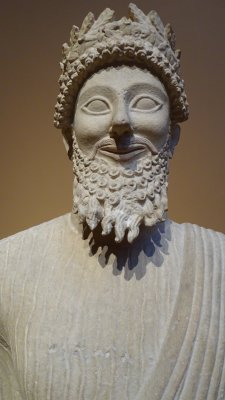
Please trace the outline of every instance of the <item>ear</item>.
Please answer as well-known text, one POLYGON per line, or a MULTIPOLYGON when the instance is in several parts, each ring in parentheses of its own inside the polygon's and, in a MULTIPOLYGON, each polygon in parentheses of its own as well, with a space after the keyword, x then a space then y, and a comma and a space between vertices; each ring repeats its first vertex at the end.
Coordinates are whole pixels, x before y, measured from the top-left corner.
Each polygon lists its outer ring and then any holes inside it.
POLYGON ((66 149, 66 151, 70 160, 71 160, 73 151, 73 144, 72 129, 72 125, 71 127, 63 129, 62 131, 63 137, 63 142, 66 149))
POLYGON ((171 124, 170 133, 170 138, 169 143, 171 155, 171 159, 172 158, 175 148, 179 141, 180 135, 180 126, 177 124, 171 124))

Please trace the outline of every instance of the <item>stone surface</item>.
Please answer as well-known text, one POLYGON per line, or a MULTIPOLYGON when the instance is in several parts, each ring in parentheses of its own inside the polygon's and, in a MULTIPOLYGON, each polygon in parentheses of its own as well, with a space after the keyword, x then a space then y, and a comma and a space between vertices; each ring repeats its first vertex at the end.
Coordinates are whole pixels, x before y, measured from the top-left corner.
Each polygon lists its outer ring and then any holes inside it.
POLYGON ((179 138, 179 123, 187 118, 188 112, 183 83, 179 75, 179 52, 175 50, 175 37, 170 25, 164 27, 156 12, 150 12, 146 17, 135 5, 130 5, 130 17, 112 22, 113 12, 107 8, 96 21, 91 13, 87 16, 80 30, 73 26, 69 45, 64 46, 63 72, 60 81, 61 91, 56 108, 55 123, 62 131, 69 156, 73 161, 74 176, 73 212, 5 239, 0 243, 0 399, 5 400, 41 400, 45 399, 64 400, 170 400, 221 400, 225 398, 225 294, 224 281, 225 235, 190 224, 179 225, 166 218, 169 162, 179 138))
POLYGON ((84 20, 80 29, 74 25, 71 31, 69 44, 63 44, 64 56, 61 65, 62 73, 59 80, 60 86, 60 93, 57 99, 55 118, 55 126, 64 130, 64 134, 67 136, 67 130, 73 121, 74 99, 77 95, 81 86, 90 75, 98 69, 117 64, 139 65, 145 67, 159 77, 165 86, 170 97, 171 119, 177 122, 182 122, 188 118, 188 106, 184 89, 184 83, 180 76, 180 50, 176 48, 176 38, 170 23, 164 26, 159 16, 156 11, 150 11, 147 16, 133 4, 129 4, 129 16, 116 21, 114 19, 114 11, 107 8, 99 15, 96 21, 93 14, 89 13, 84 20))
POLYGON ((81 221, 86 221, 90 228, 94 229, 100 221, 104 234, 109 234, 113 228, 116 233, 116 241, 121 242, 127 229, 128 242, 132 242, 139 233, 139 228, 142 223, 151 226, 164 219, 167 208, 167 189, 168 161, 179 138, 179 128, 171 124, 169 101, 165 88, 159 80, 148 71, 135 67, 121 66, 119 67, 109 67, 94 74, 87 80, 81 89, 77 99, 73 128, 73 137, 74 141, 73 152, 74 173, 76 178, 74 196, 74 212, 78 211, 81 221))
POLYGON ((180 225, 167 220, 152 228, 146 228, 132 245, 123 243, 108 247, 106 237, 97 247, 90 231, 85 232, 86 239, 82 238, 76 215, 72 225, 69 214, 3 240, 1 244, 1 338, 1 399, 83 399, 87 400, 98 399, 155 399, 223 399, 225 383, 224 370, 225 313, 224 272, 224 235, 189 224, 180 225), (16 395, 18 387, 22 396, 16 395))

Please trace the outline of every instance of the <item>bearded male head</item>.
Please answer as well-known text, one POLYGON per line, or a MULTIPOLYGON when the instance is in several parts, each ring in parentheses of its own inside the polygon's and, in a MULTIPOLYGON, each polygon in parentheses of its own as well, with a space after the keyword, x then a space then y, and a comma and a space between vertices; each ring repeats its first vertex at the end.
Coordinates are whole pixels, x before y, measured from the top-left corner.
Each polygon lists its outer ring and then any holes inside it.
POLYGON ((81 28, 73 27, 69 45, 64 45, 64 58, 61 65, 63 72, 60 78, 61 90, 56 107, 55 125, 61 128, 68 147, 68 153, 72 159, 75 174, 73 208, 74 213, 78 213, 81 222, 86 222, 92 231, 101 223, 103 236, 114 230, 116 241, 121 242, 127 233, 128 242, 132 242, 138 235, 141 224, 152 226, 165 219, 167 208, 168 162, 172 155, 179 138, 179 126, 176 124, 188 118, 188 108, 182 80, 179 75, 179 63, 180 51, 175 50, 175 36, 169 24, 164 27, 158 15, 152 10, 146 17, 134 4, 129 5, 129 17, 117 21, 113 21, 113 11, 106 9, 95 22, 93 14, 88 14, 81 28))

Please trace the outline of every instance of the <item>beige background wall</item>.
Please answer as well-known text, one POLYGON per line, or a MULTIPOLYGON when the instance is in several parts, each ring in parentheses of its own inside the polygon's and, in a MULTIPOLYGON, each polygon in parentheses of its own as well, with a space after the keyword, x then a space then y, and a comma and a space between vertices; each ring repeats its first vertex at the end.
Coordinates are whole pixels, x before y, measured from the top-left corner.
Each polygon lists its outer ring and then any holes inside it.
MULTIPOLYGON (((72 24, 80 25, 82 20, 89 10, 93 10, 96 15, 107 6, 114 8, 120 17, 127 12, 127 2, 119 0, 90 2, 57 0, 53 1, 38 1, 23 0, 4 3, 2 12, 1 41, 1 182, 1 238, 70 211, 72 194, 72 178, 71 165, 63 148, 60 132, 53 127, 53 110, 58 90, 59 63, 61 55, 61 44, 67 40, 72 24)), ((224 80, 225 62, 224 58, 225 16, 223 0, 140 0, 135 3, 147 12, 154 8, 159 12, 164 22, 171 22, 177 36, 177 46, 182 49, 182 69, 190 106, 190 120, 182 125, 182 136, 171 167, 169 198, 170 210, 169 217, 179 222, 187 221, 225 232, 224 208, 225 200, 224 175, 224 150, 225 146, 224 123, 224 80)))

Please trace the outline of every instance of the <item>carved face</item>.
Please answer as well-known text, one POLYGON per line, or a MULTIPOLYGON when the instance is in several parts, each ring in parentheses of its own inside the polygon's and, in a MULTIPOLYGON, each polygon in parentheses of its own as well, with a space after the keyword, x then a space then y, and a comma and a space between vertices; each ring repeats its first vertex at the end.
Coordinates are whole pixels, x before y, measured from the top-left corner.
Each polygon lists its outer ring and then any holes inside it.
POLYGON ((73 155, 74 171, 76 178, 74 188, 74 212, 78 212, 81 222, 85 221, 92 230, 101 222, 102 228, 102 234, 108 234, 114 229, 116 241, 121 242, 127 231, 127 238, 130 243, 138 236, 141 223, 151 226, 164 219, 167 208, 167 180, 169 151, 171 143, 169 109, 169 100, 164 87, 158 79, 146 70, 142 70, 136 67, 121 66, 116 68, 112 67, 95 73, 83 86, 80 91, 75 109, 73 155))
POLYGON ((74 127, 79 148, 87 157, 104 159, 109 164, 116 164, 121 163, 126 166, 131 165, 134 161, 143 157, 150 151, 156 153, 162 149, 168 138, 169 127, 170 123, 169 112, 169 100, 166 91, 164 87, 157 77, 153 76, 149 71, 134 67, 123 66, 119 67, 113 67, 97 72, 88 79, 80 90, 77 101, 74 122, 74 127))

